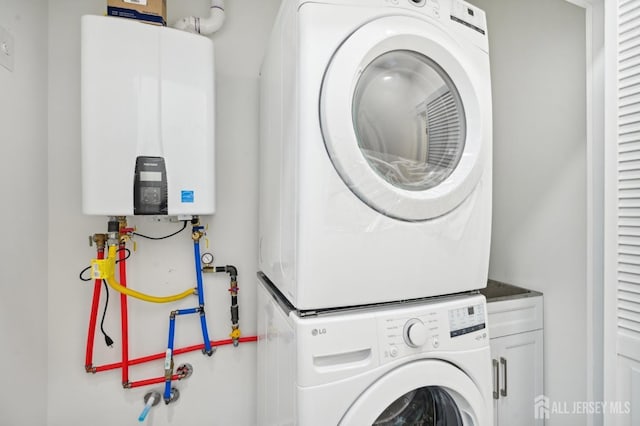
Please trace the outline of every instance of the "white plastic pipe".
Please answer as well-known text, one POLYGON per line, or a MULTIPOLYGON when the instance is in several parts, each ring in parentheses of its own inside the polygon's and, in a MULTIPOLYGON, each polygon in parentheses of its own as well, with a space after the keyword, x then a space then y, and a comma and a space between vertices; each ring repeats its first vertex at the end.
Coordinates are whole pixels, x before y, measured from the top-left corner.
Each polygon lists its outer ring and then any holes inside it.
POLYGON ((211 0, 210 12, 210 16, 205 19, 193 16, 183 18, 179 20, 174 24, 174 28, 181 30, 204 35, 211 35, 220 29, 223 24, 225 19, 224 0, 211 0))

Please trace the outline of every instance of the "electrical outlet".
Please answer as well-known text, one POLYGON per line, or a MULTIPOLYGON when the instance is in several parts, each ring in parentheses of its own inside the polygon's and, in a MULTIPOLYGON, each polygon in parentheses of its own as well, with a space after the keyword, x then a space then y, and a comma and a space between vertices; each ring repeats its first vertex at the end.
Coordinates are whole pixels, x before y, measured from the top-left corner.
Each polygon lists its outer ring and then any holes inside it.
POLYGON ((14 58, 15 54, 14 47, 14 38, 7 30, 0 26, 0 65, 6 68, 10 71, 13 71, 14 67, 14 58))

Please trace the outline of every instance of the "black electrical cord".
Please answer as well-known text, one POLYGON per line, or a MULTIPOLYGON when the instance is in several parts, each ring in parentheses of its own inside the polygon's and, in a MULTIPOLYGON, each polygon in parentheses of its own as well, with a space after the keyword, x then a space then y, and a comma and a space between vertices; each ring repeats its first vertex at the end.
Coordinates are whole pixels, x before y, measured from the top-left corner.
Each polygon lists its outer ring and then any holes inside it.
POLYGON ((112 339, 104 330, 104 323, 107 309, 109 301, 109 291, 108 286, 106 280, 103 280, 106 295, 105 296, 105 302, 101 318, 100 325, 100 329, 105 339, 105 342, 108 347, 112 347, 113 343, 114 343, 112 339))
POLYGON ((174 236, 186 229, 188 221, 184 220, 186 221, 183 221, 183 227, 177 231, 171 234, 165 236, 159 237, 154 237, 141 234, 134 232, 133 235, 152 240, 161 240, 169 238, 174 236))
MULTIPOLYGON (((101 318, 100 325, 100 329, 105 339, 106 346, 112 347, 114 342, 112 338, 105 332, 104 327, 104 323, 109 302, 109 291, 108 286, 106 280, 103 280, 105 291, 105 302, 101 318)), ((131 251, 127 248, 119 249, 115 252, 117 253, 123 250, 126 252, 125 258, 116 260, 116 264, 122 261, 128 259, 131 255, 131 251)), ((79 276, 80 280, 85 281, 91 281, 91 278, 84 278, 83 274, 91 268, 90 266, 85 268, 80 272, 79 276)))
MULTIPOLYGON (((112 347, 114 342, 112 338, 105 332, 104 327, 104 322, 109 301, 109 289, 106 280, 103 280, 105 291, 105 303, 102 314, 100 325, 100 329, 105 339, 105 342, 108 347, 112 347)), ((116 264, 124 260, 128 259, 131 255, 131 251, 126 248, 122 249, 119 249, 115 252, 117 253, 123 250, 126 252, 126 256, 122 259, 116 260, 116 264)))
POLYGON ((91 269, 90 265, 89 267, 84 268, 80 273, 79 275, 79 279, 86 282, 92 280, 91 277, 87 278, 85 278, 84 279, 83 274, 91 269))
POLYGON ((122 259, 118 259, 115 263, 117 264, 121 262, 122 261, 126 260, 131 256, 131 252, 130 249, 126 248, 123 248, 116 250, 116 254, 121 251, 123 250, 126 252, 126 256, 122 259))

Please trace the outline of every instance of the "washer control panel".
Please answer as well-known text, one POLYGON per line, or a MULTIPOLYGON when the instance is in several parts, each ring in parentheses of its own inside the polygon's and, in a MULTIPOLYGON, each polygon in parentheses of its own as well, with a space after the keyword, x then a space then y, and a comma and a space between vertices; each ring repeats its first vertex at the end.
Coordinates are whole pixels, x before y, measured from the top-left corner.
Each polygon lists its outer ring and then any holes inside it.
POLYGON ((449 310, 449 321, 450 337, 455 337, 481 330, 486 328, 485 315, 485 306, 482 304, 478 304, 449 310))
POLYGON ((384 363, 407 356, 436 351, 447 351, 466 350, 488 345, 488 334, 486 330, 486 307, 484 298, 480 297, 456 299, 447 303, 438 303, 434 300, 433 306, 427 306, 384 312, 377 315, 378 338, 380 361, 384 363))
POLYGON ((395 317, 379 318, 378 324, 381 348, 380 346, 380 352, 383 361, 390 360, 418 352, 424 352, 433 349, 437 349, 439 345, 440 337, 447 330, 441 330, 441 322, 440 313, 436 311, 432 311, 419 315, 404 317, 395 317))
POLYGON ((428 337, 428 333, 427 328, 421 319, 413 318, 405 323, 403 333, 404 340, 407 345, 411 347, 416 348, 423 346, 427 341, 428 337))

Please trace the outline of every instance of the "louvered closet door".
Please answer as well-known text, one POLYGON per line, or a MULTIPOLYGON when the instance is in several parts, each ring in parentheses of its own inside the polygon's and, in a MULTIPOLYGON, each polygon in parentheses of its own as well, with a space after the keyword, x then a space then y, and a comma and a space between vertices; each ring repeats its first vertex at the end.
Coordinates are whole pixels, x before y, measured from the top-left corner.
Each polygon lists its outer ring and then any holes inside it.
POLYGON ((611 302, 610 319, 615 315, 615 327, 612 322, 606 332, 614 335, 604 340, 615 344, 615 348, 605 348, 605 352, 615 350, 615 362, 609 362, 604 378, 612 383, 615 374, 615 384, 608 389, 606 399, 618 405, 609 410, 606 424, 625 425, 640 425, 640 0, 618 0, 609 11, 615 12, 615 18, 608 21, 608 34, 615 37, 615 43, 608 44, 610 49, 615 49, 615 55, 609 55, 610 59, 616 58, 615 65, 609 64, 608 70, 615 74, 615 84, 613 76, 608 80, 616 86, 608 89, 615 92, 615 124, 617 148, 616 192, 617 196, 616 218, 617 222, 616 249, 616 279, 607 285, 616 285, 616 289, 609 288, 611 297, 615 299, 615 310, 611 302))
MULTIPOLYGON (((618 307, 618 328, 620 339, 632 346, 640 344, 640 1, 629 0, 620 3, 619 10, 618 66, 618 194, 619 198, 618 213, 618 266, 619 270, 618 307)), ((635 352, 636 358, 640 352, 635 352)))

